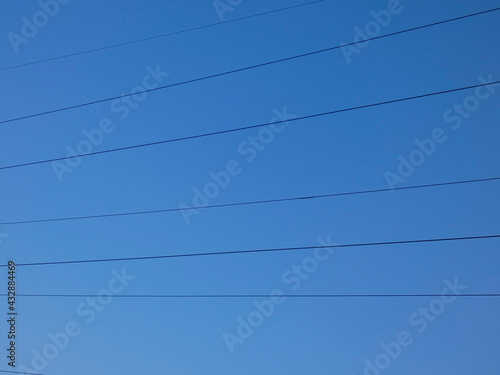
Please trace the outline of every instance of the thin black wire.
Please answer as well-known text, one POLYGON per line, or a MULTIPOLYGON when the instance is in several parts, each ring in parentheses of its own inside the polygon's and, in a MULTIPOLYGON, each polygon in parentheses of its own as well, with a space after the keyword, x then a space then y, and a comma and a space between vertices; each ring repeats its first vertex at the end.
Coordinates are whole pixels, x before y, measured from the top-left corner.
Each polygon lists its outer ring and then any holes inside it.
POLYGON ((443 24, 477 16, 500 10, 500 7, 488 10, 437 22, 400 31, 370 38, 357 42, 348 43, 292 56, 254 65, 214 74, 189 80, 145 90, 131 94, 116 96, 79 104, 19 117, 0 121, 1 124, 27 119, 60 112, 88 106, 96 104, 110 101, 142 93, 151 92, 201 81, 254 69, 296 59, 322 53, 365 42, 389 37, 443 24))
MULTIPOLYGON (((153 256, 130 257, 81 260, 58 261, 31 263, 22 263, 16 264, 16 267, 31 266, 40 266, 70 264, 95 263, 110 262, 131 261, 177 258, 212 256, 249 254, 254 253, 266 253, 305 250, 310 250, 320 248, 347 248, 358 247, 381 246, 407 244, 427 243, 471 240, 490 239, 500 238, 500 234, 495 235, 486 235, 478 236, 456 237, 425 239, 378 242, 346 244, 340 244, 328 246, 308 246, 290 247, 262 249, 240 250, 221 252, 195 253, 177 254, 153 256)), ((6 267, 9 265, 0 265, 0 267, 6 267)))
POLYGON ((0 373, 4 373, 17 374, 34 375, 44 375, 42 374, 37 373, 23 372, 9 371, 5 370, 0 370, 0 373))
MULTIPOLYGON (((397 99, 357 106, 308 115, 285 120, 274 121, 273 124, 286 123, 325 116, 346 112, 386 105, 429 97, 471 89, 493 85, 500 84, 500 80, 484 84, 479 84, 441 91, 397 99)), ((85 157, 110 153, 140 148, 195 139, 236 132, 263 127, 272 123, 259 123, 261 124, 251 125, 243 127, 194 135, 135 145, 88 153, 75 155, 74 157, 85 157)), ((0 170, 4 170, 29 166, 64 160, 67 157, 60 157, 50 159, 7 166, 0 167, 0 170)))
POLYGON ((80 216, 58 218, 40 219, 20 221, 0 222, 0 226, 7 225, 17 225, 39 223, 80 220, 93 219, 127 216, 153 214, 184 211, 219 208, 264 204, 304 200, 319 199, 335 197, 356 195, 416 189, 464 184, 496 181, 500 180, 500 177, 487 178, 437 183, 410 186, 404 187, 386 188, 366 190, 326 194, 320 195, 304 196, 284 198, 232 203, 208 205, 203 207, 173 208, 154 210, 129 212, 80 216))
MULTIPOLYGON (((442 294, 303 294, 299 295, 287 294, 279 295, 279 298, 365 298, 391 298, 414 297, 442 297, 442 294)), ((111 296, 114 298, 164 298, 211 298, 268 298, 272 296, 263 294, 219 294, 197 295, 178 294, 160 295, 149 295, 143 294, 123 295, 118 294, 111 296)), ((75 298, 96 297, 96 294, 21 294, 16 297, 43 297, 47 298, 51 297, 60 298, 75 298)), ((457 297, 500 297, 500 293, 489 293, 485 294, 465 294, 453 295, 457 297)), ((0 294, 3 297, 8 295, 6 294, 0 294)))
POLYGON ((92 49, 69 54, 59 56, 35 61, 1 68, 0 71, 8 70, 21 67, 67 58, 91 53, 119 47, 167 37, 180 34, 208 28, 215 26, 231 23, 262 16, 306 6, 326 1, 324 0, 318 0, 310 2, 259 13, 243 17, 241 17, 230 20, 213 23, 195 27, 176 31, 140 39, 121 43, 92 49))

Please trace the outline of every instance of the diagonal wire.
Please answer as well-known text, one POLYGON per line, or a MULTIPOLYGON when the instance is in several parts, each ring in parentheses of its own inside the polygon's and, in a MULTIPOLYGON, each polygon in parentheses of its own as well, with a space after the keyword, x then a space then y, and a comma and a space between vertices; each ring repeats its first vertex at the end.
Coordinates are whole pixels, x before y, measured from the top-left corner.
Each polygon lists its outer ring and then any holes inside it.
MULTIPOLYGON (((488 239, 495 239, 500 238, 500 234, 491 235, 471 236, 409 240, 361 243, 341 244, 326 246, 305 246, 259 249, 255 249, 213 252, 176 254, 152 256, 128 257, 81 260, 56 261, 46 262, 24 263, 15 264, 17 267, 30 266, 40 266, 55 265, 72 264, 95 263, 129 261, 136 261, 162 259, 185 258, 213 256, 234 255, 263 253, 282 252, 305 250, 309 250, 321 248, 330 249, 361 247, 370 247, 394 245, 448 242, 466 241, 488 239)), ((8 265, 0 265, 0 267, 8 267, 8 265)))
POLYGON ((364 190, 305 196, 282 198, 262 200, 209 205, 201 207, 171 208, 163 209, 140 211, 80 216, 40 219, 17 221, 12 221, 0 222, 0 226, 5 225, 18 225, 40 223, 68 221, 96 219, 104 218, 154 214, 198 210, 204 210, 218 208, 236 207, 241 206, 265 204, 304 200, 322 199, 327 198, 377 193, 393 191, 409 190, 436 187, 498 181, 500 177, 487 178, 436 183, 401 187, 387 188, 364 190))
POLYGON ((240 21, 280 12, 315 4, 326 1, 324 0, 318 0, 305 3, 272 10, 251 15, 237 18, 230 20, 212 23, 200 26, 180 30, 162 34, 145 38, 130 41, 111 45, 63 55, 49 58, 26 63, 4 67, 0 69, 2 71, 48 62, 66 58, 88 54, 118 47, 140 43, 147 41, 168 37, 176 35, 204 29, 216 26, 240 21))

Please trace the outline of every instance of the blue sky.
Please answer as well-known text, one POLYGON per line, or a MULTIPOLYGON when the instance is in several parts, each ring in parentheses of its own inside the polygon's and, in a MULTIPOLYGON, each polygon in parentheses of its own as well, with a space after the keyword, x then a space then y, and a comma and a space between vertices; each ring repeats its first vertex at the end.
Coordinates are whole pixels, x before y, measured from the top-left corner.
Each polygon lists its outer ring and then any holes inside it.
MULTIPOLYGON (((0 171, 0 222, 191 206, 195 189, 203 190, 216 174, 234 160, 239 171, 209 202, 215 204, 388 187, 387 172, 397 173, 401 158, 408 160, 422 142, 441 130, 441 140, 415 169, 394 186, 404 186, 498 176, 500 87, 482 90, 479 100, 473 90, 290 123, 281 132, 259 133, 259 129, 85 158, 70 172, 57 176, 51 163, 0 171), (470 106, 459 126, 450 117, 459 105, 470 106), (250 146, 251 138, 273 135, 270 143, 250 146), (243 151, 251 147, 257 151, 251 162, 243 151)), ((364 374, 367 359, 373 363, 383 350, 380 345, 395 341, 401 332, 408 332, 413 341, 380 374, 499 373, 495 348, 499 346, 498 300, 462 298, 445 305, 445 309, 422 333, 408 319, 422 307, 441 305, 432 298, 285 300, 231 353, 222 336, 227 332, 236 335, 239 317, 245 320, 256 308, 252 299, 112 300, 90 323, 85 322, 86 299, 18 298, 18 363, 44 374, 92 374, 160 372, 164 374, 364 374), (51 342, 48 334, 61 332, 69 322, 75 322, 81 331, 39 370, 32 366, 33 350, 41 353, 51 342)), ((498 81, 499 12, 372 42, 348 61, 340 50, 151 93, 123 119, 111 102, 0 125, 0 165, 4 166, 65 156, 105 119, 112 120, 95 151, 269 122, 280 112, 299 116, 476 84, 489 77, 498 81)), ((187 224, 180 212, 93 220, 2 226, 1 261, 32 262, 319 245, 318 238, 342 244, 381 241, 496 234, 500 217, 499 182, 263 205, 203 210, 187 224)), ((287 293, 314 294, 441 293, 446 280, 467 286, 467 293, 498 293, 498 240, 471 241, 337 250, 293 290, 286 273, 313 255, 314 251, 117 263, 18 268, 18 293, 95 294, 107 287, 124 266, 133 278, 120 294, 268 294, 277 288, 287 293)), ((375 13, 388 8, 388 1, 338 2, 327 0, 314 5, 76 57, 0 71, 1 120, 129 93, 154 69, 165 73, 160 84, 169 84, 354 41, 356 27, 364 29, 375 13)), ((196 0, 69 2, 16 53, 6 35, 21 32, 23 16, 31 19, 40 9, 38 2, 4 4, 0 17, 0 68, 221 21, 211 1, 196 0)), ((400 1, 398 11, 379 33, 387 33, 493 8, 496 1, 400 1)), ((245 0, 223 15, 228 20, 302 3, 288 0, 270 2, 245 0)), ((0 369, 9 370, 5 357, 0 369)))

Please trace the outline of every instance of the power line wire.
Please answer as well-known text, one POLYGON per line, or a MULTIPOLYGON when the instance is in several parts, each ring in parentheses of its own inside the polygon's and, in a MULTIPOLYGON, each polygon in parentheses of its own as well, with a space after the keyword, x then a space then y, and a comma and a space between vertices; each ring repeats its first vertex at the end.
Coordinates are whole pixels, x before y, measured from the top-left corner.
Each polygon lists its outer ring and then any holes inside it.
POLYGON ((149 37, 126 42, 111 45, 68 54, 45 59, 35 61, 1 68, 0 71, 8 70, 37 64, 67 58, 82 55, 119 47, 143 42, 158 39, 189 32, 240 21, 253 18, 280 12, 311 5, 326 1, 324 0, 318 0, 292 6, 272 10, 230 20, 218 22, 171 32, 149 37))
POLYGON ((500 10, 500 7, 450 19, 436 22, 396 32, 370 38, 358 42, 354 42, 326 48, 301 54, 253 65, 224 72, 214 74, 176 83, 145 90, 131 94, 110 97, 93 101, 51 110, 0 121, 0 124, 8 123, 41 116, 60 112, 79 108, 93 105, 135 95, 142 93, 151 92, 192 83, 232 74, 272 65, 283 62, 297 59, 338 49, 349 46, 402 34, 439 25, 482 15, 500 10))
POLYGON ((0 226, 5 225, 17 225, 39 223, 80 220, 139 215, 154 214, 184 211, 232 207, 263 204, 305 200, 319 199, 335 197, 377 193, 395 191, 447 186, 496 181, 500 180, 500 177, 487 178, 436 183, 410 186, 404 187, 386 188, 345 192, 316 195, 292 197, 242 202, 209 205, 202 207, 172 208, 153 210, 118 213, 102 214, 82 216, 77 216, 57 218, 39 219, 19 221, 0 222, 0 226))
POLYGON ((9 371, 5 370, 0 370, 0 373, 4 373, 17 374, 34 375, 44 375, 42 374, 37 373, 23 372, 9 371))
MULTIPOLYGON (((445 90, 441 91, 402 98, 345 108, 288 119, 274 121, 273 124, 286 123, 326 116, 341 113, 392 104, 435 96, 477 88, 500 84, 500 80, 488 83, 472 85, 458 88, 445 90)), ((85 154, 78 154, 71 157, 85 157, 99 155, 128 150, 184 141, 201 138, 237 132, 267 126, 271 124, 266 122, 242 127, 182 137, 165 140, 146 143, 93 152, 85 154)), ((48 159, 0 167, 0 170, 12 169, 53 162, 65 160, 66 156, 48 159)))
MULTIPOLYGON (((125 295, 119 294, 111 296, 114 298, 153 298, 157 299, 178 298, 191 298, 195 299, 204 298, 208 299, 235 298, 268 298, 272 296, 268 294, 199 294, 194 295, 184 294, 158 294, 154 295, 140 294, 125 295)), ((387 298, 420 297, 442 297, 442 294, 297 294, 285 294, 276 296, 280 298, 295 298, 299 299, 312 298, 387 298)), ((16 297, 34 297, 57 298, 75 298, 96 297, 96 294, 20 294, 16 297)), ((452 296, 461 297, 500 297, 500 293, 484 293, 479 294, 458 294, 452 296)), ((3 297, 8 294, 0 294, 3 297)))
MULTIPOLYGON (((30 266, 40 266, 70 264, 95 263, 129 261, 151 260, 158 259, 183 258, 194 257, 232 255, 279 252, 305 250, 310 250, 320 248, 348 248, 359 247, 382 246, 407 244, 430 243, 441 242, 462 241, 500 238, 500 234, 494 235, 485 235, 479 236, 457 237, 438 238, 428 239, 408 240, 392 241, 345 244, 340 244, 328 246, 309 246, 289 247, 275 248, 259 249, 241 250, 199 253, 172 254, 168 255, 151 256, 112 258, 80 260, 41 262, 31 263, 20 263, 16 264, 17 267, 30 266)), ((0 267, 6 267, 9 265, 0 265, 0 267)))

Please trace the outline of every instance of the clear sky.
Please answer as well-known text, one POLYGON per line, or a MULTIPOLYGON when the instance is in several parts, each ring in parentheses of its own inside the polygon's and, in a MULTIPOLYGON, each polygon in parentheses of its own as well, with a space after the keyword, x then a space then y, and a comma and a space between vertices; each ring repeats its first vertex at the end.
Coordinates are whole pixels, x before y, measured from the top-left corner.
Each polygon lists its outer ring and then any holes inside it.
MULTIPOLYGON (((17 365, 38 373, 60 375, 157 373, 195 375, 305 374, 498 374, 499 298, 480 298, 316 299, 288 299, 277 304, 251 299, 113 299, 105 307, 82 298, 18 298, 17 365), (248 329, 249 316, 256 328, 248 329)), ((498 177, 500 86, 496 86, 290 123, 183 142, 0 171, 0 222, 193 206, 193 199, 213 204, 498 177), (230 181, 218 181, 225 187, 214 188, 213 177, 230 168, 230 181), (205 200, 194 192, 207 190, 212 197, 205 200), (418 165, 406 170, 410 158, 418 165)), ((106 103, 0 125, 0 167, 65 156, 70 148, 96 151, 269 122, 278 115, 299 116, 499 80, 500 11, 481 16, 368 43, 355 52, 337 50, 258 69, 150 93, 141 101, 106 103)), ((17 263, 319 245, 319 238, 338 244, 497 234, 500 215, 499 182, 483 183, 354 196, 206 210, 187 216, 177 212, 103 219, 0 226, 2 265, 13 258, 17 263)), ((324 1, 316 4, 90 54, 0 71, 1 120, 129 93, 139 85, 169 84, 354 41, 356 29, 379 35, 497 7, 498 1, 324 1)), ((269 294, 276 289, 289 294, 440 294, 449 281, 464 286, 458 293, 499 293, 499 240, 487 240, 345 249, 325 252, 304 251, 146 261, 17 268, 18 293, 95 294, 109 287, 119 294, 269 294)), ((43 24, 45 20, 38 2, 3 2, 0 14, 0 68, 147 37, 300 4, 301 0, 232 1, 231 10, 218 14, 210 0, 72 1, 49 9, 54 15, 35 32, 26 27, 27 43, 11 43, 12 32, 22 38, 23 18, 43 24)), ((8 348, 6 316, 0 325, 0 348, 8 348)), ((2 268, 2 290, 7 291, 7 270, 2 268)), ((11 370, 4 355, 0 369, 11 370)))

